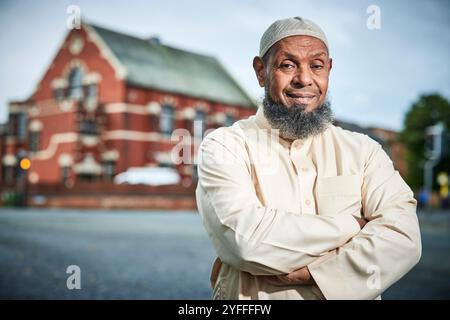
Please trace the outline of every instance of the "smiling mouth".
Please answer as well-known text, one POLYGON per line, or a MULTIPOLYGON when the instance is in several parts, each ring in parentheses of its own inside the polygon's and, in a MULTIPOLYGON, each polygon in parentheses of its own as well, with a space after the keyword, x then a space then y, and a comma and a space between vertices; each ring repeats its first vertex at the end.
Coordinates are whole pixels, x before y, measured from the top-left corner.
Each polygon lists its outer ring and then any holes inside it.
POLYGON ((297 104, 301 104, 306 105, 311 103, 316 97, 316 95, 308 93, 285 93, 286 97, 287 97, 292 100, 297 104))

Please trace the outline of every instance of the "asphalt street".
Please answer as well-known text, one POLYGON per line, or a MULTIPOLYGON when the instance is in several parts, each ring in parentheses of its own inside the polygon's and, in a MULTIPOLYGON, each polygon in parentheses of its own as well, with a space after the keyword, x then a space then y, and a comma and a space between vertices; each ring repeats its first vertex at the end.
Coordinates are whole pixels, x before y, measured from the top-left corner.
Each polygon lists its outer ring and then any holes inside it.
MULTIPOLYGON (((194 212, 168 212, 128 211, 7 209, 0 207, 0 299, 210 299, 209 274, 215 255, 199 216, 194 212), (67 281, 71 274, 66 272, 68 267, 74 265, 80 268, 80 289, 68 290, 67 281)), ((420 214, 423 246, 423 254, 420 263, 409 273, 385 292, 382 299, 450 299, 450 211, 431 214, 420 214)))

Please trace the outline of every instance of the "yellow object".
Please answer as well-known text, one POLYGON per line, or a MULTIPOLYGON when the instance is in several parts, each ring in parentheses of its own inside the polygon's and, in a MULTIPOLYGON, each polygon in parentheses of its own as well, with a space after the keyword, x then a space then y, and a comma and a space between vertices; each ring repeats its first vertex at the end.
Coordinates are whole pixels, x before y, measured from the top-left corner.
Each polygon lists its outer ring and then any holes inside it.
POLYGON ((447 173, 445 172, 440 172, 437 177, 437 181, 440 186, 448 186, 449 182, 449 178, 447 173))
POLYGON ((23 170, 28 170, 31 166, 31 161, 27 158, 23 158, 22 160, 21 158, 20 164, 20 168, 23 170))
POLYGON ((440 189, 440 197, 444 199, 448 197, 449 193, 449 189, 448 186, 442 186, 440 189))

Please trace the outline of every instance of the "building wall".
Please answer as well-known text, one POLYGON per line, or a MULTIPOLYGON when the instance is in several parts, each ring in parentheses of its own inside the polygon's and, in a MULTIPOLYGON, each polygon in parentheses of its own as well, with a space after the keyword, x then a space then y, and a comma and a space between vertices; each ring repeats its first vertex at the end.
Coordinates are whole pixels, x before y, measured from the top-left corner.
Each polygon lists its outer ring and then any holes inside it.
POLYGON ((67 78, 68 74, 73 66, 80 65, 87 72, 94 71, 100 75, 101 80, 99 86, 99 92, 101 100, 106 103, 117 102, 123 101, 125 90, 124 81, 118 78, 115 70, 108 57, 107 49, 103 48, 101 42, 95 40, 94 34, 88 33, 88 29, 83 25, 81 29, 70 31, 48 69, 41 80, 38 84, 33 99, 35 102, 53 99, 53 91, 52 84, 55 79, 62 78, 67 78), (83 42, 83 46, 80 52, 75 54, 71 52, 70 48, 75 38, 80 38, 83 42))
MULTIPOLYGON (((104 154, 114 154, 115 173, 124 172, 130 167, 167 165, 170 160, 170 152, 179 141, 172 141, 170 136, 161 134, 160 125, 161 109, 163 105, 171 105, 174 109, 174 129, 184 129, 193 135, 193 121, 196 110, 204 110, 207 115, 207 129, 223 126, 226 113, 232 115, 235 121, 253 115, 256 110, 209 101, 175 93, 163 92, 147 88, 142 88, 125 83, 123 70, 106 47, 89 26, 83 25, 80 30, 73 30, 68 33, 54 59, 37 86, 33 95, 28 101, 12 103, 10 107, 10 114, 26 113, 27 136, 19 141, 16 137, 8 137, 5 141, 5 154, 16 155, 19 149, 29 150, 30 132, 39 128, 39 150, 28 154, 32 164, 28 173, 28 182, 32 184, 61 184, 63 173, 62 166, 69 166, 68 184, 73 186, 78 179, 75 169, 83 160, 87 154, 91 154, 97 164, 101 165, 105 161, 104 154), (80 68, 83 72, 83 85, 93 83, 97 85, 98 95, 93 108, 88 107, 86 101, 76 101, 72 99, 56 100, 54 96, 55 90, 60 89, 67 95, 69 74, 73 68, 80 68), (80 132, 80 122, 93 118, 98 128, 98 136, 87 136, 80 132)), ((191 177, 194 166, 182 166, 176 166, 183 178, 191 177)), ((101 180, 103 176, 98 176, 96 180, 101 180)), ((191 148, 196 151, 194 144, 191 148)))
POLYGON ((395 168, 399 171, 399 172, 404 178, 408 173, 406 159, 406 155, 407 151, 405 145, 399 141, 398 133, 394 131, 385 129, 373 127, 369 129, 375 134, 384 140, 386 145, 385 147, 388 151, 395 168))

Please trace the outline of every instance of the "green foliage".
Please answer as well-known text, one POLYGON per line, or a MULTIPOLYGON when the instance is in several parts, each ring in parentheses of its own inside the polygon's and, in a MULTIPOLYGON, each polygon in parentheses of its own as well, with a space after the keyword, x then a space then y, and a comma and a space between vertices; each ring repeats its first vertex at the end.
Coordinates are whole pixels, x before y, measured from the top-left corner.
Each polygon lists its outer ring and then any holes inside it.
MULTIPOLYGON (((407 148, 407 155, 406 159, 408 167, 408 175, 405 179, 413 189, 419 189, 423 184, 423 167, 425 160, 424 152, 425 142, 425 132, 427 127, 434 125, 440 121, 444 122, 447 132, 450 130, 450 102, 446 99, 438 94, 421 95, 418 100, 412 106, 405 117, 404 128, 401 134, 401 139, 407 148)), ((439 163, 435 168, 434 173, 445 171, 450 173, 450 157, 448 154, 445 158, 441 159, 439 163)))

